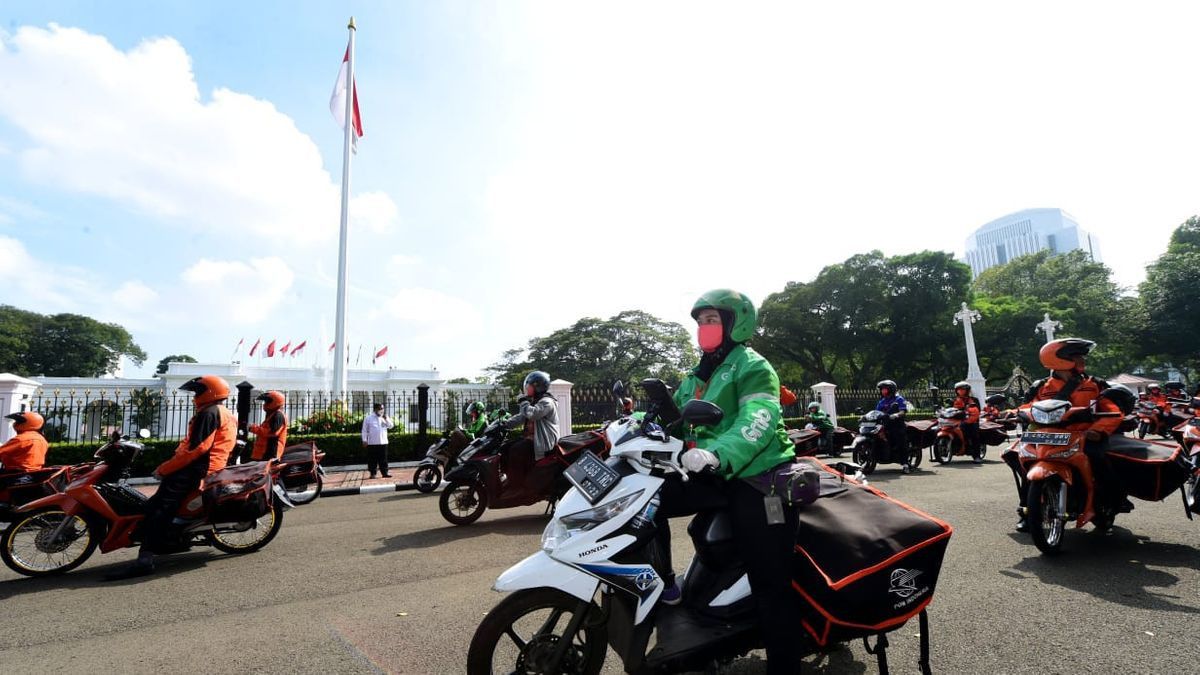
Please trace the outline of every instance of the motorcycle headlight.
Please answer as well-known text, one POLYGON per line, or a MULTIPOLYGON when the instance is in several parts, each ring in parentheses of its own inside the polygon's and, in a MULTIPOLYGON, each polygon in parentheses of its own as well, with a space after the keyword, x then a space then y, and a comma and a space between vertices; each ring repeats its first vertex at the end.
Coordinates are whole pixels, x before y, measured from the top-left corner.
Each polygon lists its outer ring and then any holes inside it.
POLYGON ((541 548, 548 553, 553 551, 561 545, 573 535, 572 531, 565 527, 559 519, 552 519, 548 524, 542 535, 541 548))
POLYGON ((623 497, 610 501, 587 510, 564 516, 559 520, 569 529, 588 530, 620 514, 639 499, 644 491, 640 490, 623 497))
POLYGON ((1035 406, 1030 409, 1031 415, 1034 422, 1041 424, 1051 425, 1059 423, 1063 418, 1068 409, 1066 406, 1050 410, 1044 410, 1035 406))

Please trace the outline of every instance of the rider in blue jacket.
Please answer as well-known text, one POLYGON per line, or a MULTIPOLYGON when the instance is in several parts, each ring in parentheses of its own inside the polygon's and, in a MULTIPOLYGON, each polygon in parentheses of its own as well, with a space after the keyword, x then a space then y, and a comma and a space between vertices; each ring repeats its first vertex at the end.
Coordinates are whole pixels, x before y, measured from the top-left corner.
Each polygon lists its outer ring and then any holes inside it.
POLYGON ((907 410, 907 404, 905 400, 898 392, 898 386, 894 381, 886 379, 877 383, 881 398, 874 409, 888 415, 884 422, 884 430, 887 437, 893 458, 904 457, 902 464, 907 467, 909 463, 908 454, 907 432, 904 420, 907 410))

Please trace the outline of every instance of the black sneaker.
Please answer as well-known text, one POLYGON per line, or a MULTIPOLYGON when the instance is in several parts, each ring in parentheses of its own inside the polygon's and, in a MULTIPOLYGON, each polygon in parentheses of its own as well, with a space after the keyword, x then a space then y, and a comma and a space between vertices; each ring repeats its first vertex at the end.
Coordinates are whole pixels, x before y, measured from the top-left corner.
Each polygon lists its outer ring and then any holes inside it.
POLYGON ((1118 507, 1118 513, 1127 513, 1131 512, 1135 508, 1132 502, 1127 498, 1123 498, 1120 505, 1118 507))
POLYGON ((1016 531, 1024 533, 1024 532, 1028 532, 1028 525, 1026 519, 1022 516, 1017 523, 1015 527, 1016 531))

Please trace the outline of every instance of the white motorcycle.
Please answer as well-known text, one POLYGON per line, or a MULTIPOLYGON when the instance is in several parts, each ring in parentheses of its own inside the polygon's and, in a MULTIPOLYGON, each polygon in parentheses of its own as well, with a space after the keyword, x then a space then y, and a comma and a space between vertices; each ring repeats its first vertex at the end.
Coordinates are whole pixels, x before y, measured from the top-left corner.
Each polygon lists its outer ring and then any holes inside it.
MULTIPOLYGON (((493 585, 496 591, 511 592, 482 621, 469 644, 467 673, 599 673, 610 644, 622 659, 627 673, 694 670, 737 658, 761 646, 754 600, 734 540, 728 513, 721 511, 697 514, 688 528, 697 552, 681 582, 684 602, 674 606, 657 602, 666 585, 652 564, 657 556, 654 521, 664 471, 685 474, 679 461, 686 444, 666 434, 657 422, 681 418, 687 424, 712 426, 724 416, 720 408, 708 401, 692 400, 679 412, 661 380, 644 380, 650 405, 643 421, 626 416, 606 428, 611 448, 607 463, 588 453, 565 472, 574 487, 560 500, 542 538, 542 549, 504 572, 493 585), (646 650, 653 635, 655 647, 646 650)), ((620 398, 624 390, 618 382, 613 391, 620 398)))

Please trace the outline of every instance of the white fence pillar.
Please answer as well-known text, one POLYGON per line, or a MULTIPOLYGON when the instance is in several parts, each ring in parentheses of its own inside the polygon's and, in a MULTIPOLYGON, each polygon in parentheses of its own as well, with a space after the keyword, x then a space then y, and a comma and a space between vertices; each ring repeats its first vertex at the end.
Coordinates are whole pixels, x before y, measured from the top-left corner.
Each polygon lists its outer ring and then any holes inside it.
POLYGON ((572 401, 571 394, 574 383, 559 379, 550 382, 549 392, 557 399, 558 421, 560 435, 564 436, 572 433, 572 401))
POLYGON ((817 401, 820 405, 822 410, 829 415, 836 425, 837 421, 837 414, 835 398, 835 392, 837 385, 825 382, 822 382, 811 386, 811 390, 814 392, 817 401))
MULTIPOLYGON (((42 385, 38 382, 8 373, 1 373, 0 378, 0 418, 16 412, 21 412, 26 409, 29 397, 42 385)), ((6 442, 15 435, 8 420, 0 420, 0 443, 6 442)))

